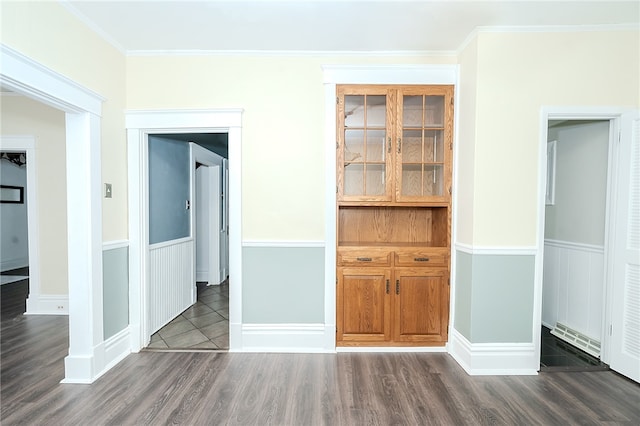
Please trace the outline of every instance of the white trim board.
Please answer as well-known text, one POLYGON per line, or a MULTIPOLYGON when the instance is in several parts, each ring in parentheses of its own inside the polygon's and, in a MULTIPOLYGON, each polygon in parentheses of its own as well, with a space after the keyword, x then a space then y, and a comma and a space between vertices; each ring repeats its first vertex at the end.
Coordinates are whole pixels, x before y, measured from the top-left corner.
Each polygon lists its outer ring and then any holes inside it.
POLYGON ((69 295, 41 295, 29 294, 29 295, 26 301, 26 310, 25 315, 69 315, 69 295))
POLYGON ((335 339, 335 329, 321 324, 242 324, 242 346, 234 350, 230 349, 230 352, 239 352, 288 353, 335 353, 335 348, 326 344, 331 338, 335 339))
POLYGON ((304 248, 325 247, 325 241, 275 241, 257 240, 255 241, 243 241, 242 244, 243 247, 261 247, 286 248, 304 248))
POLYGON ((525 246, 475 246, 463 243, 456 243, 454 246, 456 251, 458 251, 473 255, 528 255, 535 256, 537 253, 537 247, 525 246))
POLYGON ((115 241, 111 241, 105 242, 103 244, 103 251, 105 251, 129 247, 129 241, 127 240, 113 240, 115 241))
POLYGON ((475 344, 471 343, 454 328, 450 334, 449 353, 462 367, 469 375, 537 375, 537 369, 530 368, 533 364, 539 366, 539 358, 536 354, 534 343, 483 343, 475 344))

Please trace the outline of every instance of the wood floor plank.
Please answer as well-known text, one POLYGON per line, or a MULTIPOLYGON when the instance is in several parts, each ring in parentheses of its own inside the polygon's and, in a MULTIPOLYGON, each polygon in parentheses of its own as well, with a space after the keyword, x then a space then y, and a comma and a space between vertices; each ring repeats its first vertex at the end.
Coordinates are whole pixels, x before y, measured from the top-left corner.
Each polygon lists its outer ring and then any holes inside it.
POLYGON ((196 352, 143 352, 129 356, 91 385, 59 384, 64 374, 63 361, 68 349, 68 318, 56 316, 22 316, 12 302, 14 313, 3 312, 0 328, 0 425, 87 425, 147 425, 170 424, 201 425, 390 425, 567 425, 640 424, 640 386, 610 371, 542 373, 536 376, 470 376, 446 353, 394 353, 274 354, 196 352))

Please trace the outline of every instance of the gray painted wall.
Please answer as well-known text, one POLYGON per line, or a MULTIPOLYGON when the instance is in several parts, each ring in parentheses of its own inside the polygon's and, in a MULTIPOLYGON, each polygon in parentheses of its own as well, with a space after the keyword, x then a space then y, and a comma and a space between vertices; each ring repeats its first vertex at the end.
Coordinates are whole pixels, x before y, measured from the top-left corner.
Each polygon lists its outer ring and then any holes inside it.
POLYGON ((243 247, 243 323, 252 324, 262 323, 268 324, 324 323, 324 247, 243 247))
POLYGON ((103 251, 103 326, 104 340, 108 339, 126 328, 129 323, 128 310, 129 306, 128 253, 128 247, 113 249, 103 251))
POLYGON ((0 237, 0 269, 1 271, 28 266, 29 262, 28 255, 28 240, 26 192, 26 167, 20 167, 3 159, 0 163, 0 184, 12 186, 20 186, 24 188, 24 198, 25 202, 21 204, 7 203, 0 203, 0 216, 1 220, 0 237))
POLYGON ((456 275, 457 273, 454 327, 472 343, 531 343, 533 338, 533 310, 535 259, 534 255, 473 255, 458 251, 457 256, 456 275))
POLYGON ((185 206, 186 201, 190 199, 190 170, 189 147, 187 143, 150 135, 149 142, 149 243, 153 244, 183 238, 190 236, 190 215, 185 206))
POLYGON ((546 206, 545 216, 545 238, 556 240, 595 245, 604 245, 604 238, 608 159, 609 121, 588 122, 571 121, 549 129, 549 140, 557 140, 556 153, 555 205, 546 206))

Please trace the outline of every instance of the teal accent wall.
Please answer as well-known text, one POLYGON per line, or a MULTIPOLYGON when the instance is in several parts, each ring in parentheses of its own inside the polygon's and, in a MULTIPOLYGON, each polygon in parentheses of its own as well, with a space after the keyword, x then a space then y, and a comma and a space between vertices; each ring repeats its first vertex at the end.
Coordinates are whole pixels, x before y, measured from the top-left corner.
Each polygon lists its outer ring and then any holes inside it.
POLYGON ((186 209, 186 201, 190 199, 190 170, 189 145, 184 142, 150 135, 148 148, 149 162, 149 243, 153 244, 188 237, 190 233, 190 211, 186 209))
POLYGON ((243 247, 243 302, 242 315, 244 324, 293 324, 324 323, 324 247, 243 247))
POLYGON ((129 323, 129 302, 128 247, 119 248, 103 251, 103 326, 104 340, 108 339, 126 328, 129 323))
POLYGON ((534 255, 502 255, 470 254, 458 251, 456 271, 456 291, 454 327, 472 343, 531 343, 533 338, 533 310, 535 259, 534 255))

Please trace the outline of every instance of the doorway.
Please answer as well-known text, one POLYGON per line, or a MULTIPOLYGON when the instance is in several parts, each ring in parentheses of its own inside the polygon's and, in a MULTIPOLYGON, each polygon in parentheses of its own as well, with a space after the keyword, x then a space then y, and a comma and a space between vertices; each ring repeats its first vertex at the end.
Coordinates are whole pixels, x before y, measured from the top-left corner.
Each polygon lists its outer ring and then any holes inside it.
POLYGON ((540 364, 543 370, 602 369, 608 367, 600 360, 603 337, 605 281, 604 273, 606 216, 609 187, 608 178, 611 125, 610 120, 550 120, 548 126, 547 159, 547 181, 545 203, 545 216, 541 348, 540 364))
MULTIPOLYGON (((593 270, 587 267, 577 275, 600 277, 604 288, 590 299, 593 304, 588 308, 600 312, 600 342, 588 342, 585 346, 595 343, 600 345, 599 352, 600 360, 616 371, 640 382, 640 336, 637 332, 640 327, 640 316, 637 311, 640 289, 640 246, 640 231, 637 208, 632 207, 640 204, 640 194, 637 183, 640 179, 640 111, 631 109, 587 107, 578 108, 544 107, 541 112, 539 153, 540 165, 538 200, 538 248, 534 305, 534 343, 540 358, 541 330, 548 312, 543 313, 544 306, 543 279, 549 275, 549 267, 543 263, 550 257, 545 242, 546 217, 545 208, 554 195, 552 186, 544 190, 553 179, 553 165, 551 160, 554 156, 548 146, 549 122, 555 120, 587 120, 608 123, 607 176, 605 193, 604 236, 602 247, 602 266, 593 270)), ((584 205, 581 211, 574 213, 571 228, 589 216, 584 205)), ((567 255, 563 266, 572 268, 576 257, 567 255)), ((570 334, 574 330, 564 330, 570 334)), ((592 326, 597 332, 598 326, 592 326)))
POLYGON ((241 342, 242 277, 241 262, 242 255, 241 243, 241 110, 200 110, 179 112, 132 112, 127 114, 127 127, 129 145, 130 207, 130 230, 131 244, 130 273, 131 281, 140 283, 139 288, 134 288, 130 298, 130 322, 136 326, 134 341, 139 343, 132 348, 135 352, 148 345, 152 334, 148 322, 150 276, 148 272, 148 207, 146 203, 148 188, 144 180, 148 172, 146 141, 149 135, 162 133, 174 135, 183 134, 192 140, 195 134, 223 133, 228 135, 228 196, 229 212, 228 216, 229 242, 229 267, 228 348, 233 351, 241 342))
MULTIPOLYGON (((174 269, 181 268, 185 261, 191 263, 191 273, 180 275, 167 281, 160 275, 150 282, 150 299, 168 306, 176 294, 183 294, 189 298, 189 306, 184 310, 178 306, 157 331, 153 328, 148 349, 167 349, 176 350, 205 349, 228 350, 229 330, 228 324, 229 284, 228 277, 223 275, 222 260, 227 258, 228 247, 222 237, 226 230, 222 228, 224 213, 223 172, 224 158, 216 152, 227 155, 227 133, 210 134, 159 134, 149 135, 149 181, 150 207, 149 212, 150 234, 150 251, 165 250, 173 244, 190 244, 194 249, 194 255, 188 258, 175 256, 170 253, 163 257, 163 264, 178 262, 174 269), (158 242, 154 230, 161 223, 163 229, 174 226, 180 216, 185 219, 184 234, 175 234, 178 240, 158 242), (186 202, 179 196, 173 199, 161 194, 168 190, 167 179, 172 182, 180 181, 183 167, 188 170, 186 202), (156 171, 158 161, 176 163, 184 161, 184 166, 175 163, 173 168, 163 167, 160 175, 156 171), (162 156, 171 145, 188 154, 188 158, 181 159, 178 151, 162 156), (162 220, 162 215, 174 211, 169 220, 162 220)), ((152 321, 156 309, 151 305, 152 321)), ((152 259, 152 275, 155 267, 152 259)), ((180 192, 179 187, 173 193, 180 192)))

